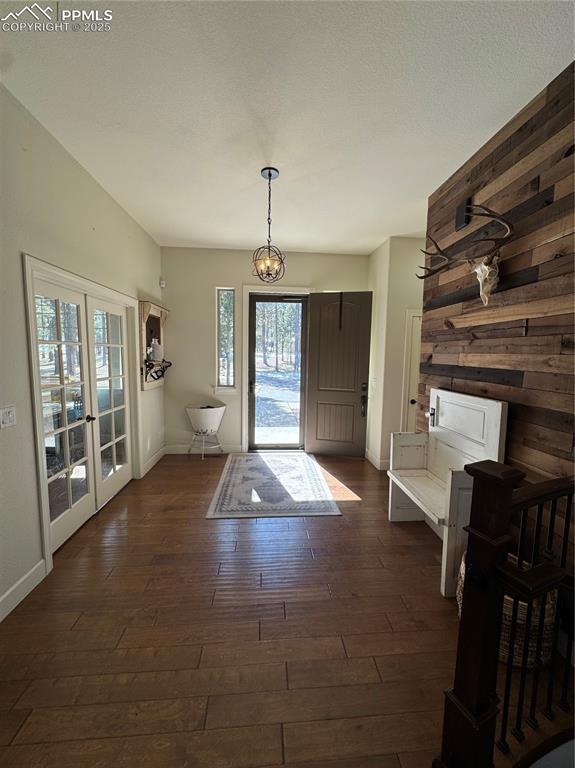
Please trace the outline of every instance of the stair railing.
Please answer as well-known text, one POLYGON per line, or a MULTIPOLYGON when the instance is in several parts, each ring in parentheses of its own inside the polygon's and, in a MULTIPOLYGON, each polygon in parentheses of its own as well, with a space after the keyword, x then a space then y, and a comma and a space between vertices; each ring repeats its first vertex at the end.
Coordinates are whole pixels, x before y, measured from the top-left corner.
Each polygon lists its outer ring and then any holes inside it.
POLYGON ((508 755, 510 735, 520 743, 525 739, 525 725, 535 730, 539 727, 538 713, 552 720, 555 715, 555 706, 568 711, 573 641, 573 580, 570 574, 570 535, 574 479, 565 478, 521 486, 525 474, 518 469, 492 461, 481 461, 464 468, 474 479, 460 625, 453 688, 446 691, 441 756, 433 760, 433 768, 490 768, 494 763, 494 748, 508 755), (565 633, 563 667, 561 671, 559 651, 560 629, 565 633), (506 646, 500 649, 505 600, 506 646), (502 695, 498 695, 498 676, 503 678, 502 695), (552 615, 550 633, 548 616, 551 609, 552 615))

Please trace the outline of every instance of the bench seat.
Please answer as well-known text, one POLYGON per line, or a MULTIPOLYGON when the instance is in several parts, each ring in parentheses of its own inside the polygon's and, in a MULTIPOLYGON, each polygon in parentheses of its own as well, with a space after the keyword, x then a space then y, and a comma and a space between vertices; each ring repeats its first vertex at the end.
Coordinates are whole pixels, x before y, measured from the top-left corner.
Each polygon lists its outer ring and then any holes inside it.
POLYGON ((461 558, 467 543, 467 527, 470 521, 473 479, 464 469, 465 465, 488 459, 502 462, 504 453, 507 411, 507 403, 439 389, 430 388, 429 432, 420 433, 392 433, 391 440, 389 479, 389 521, 394 522, 425 521, 442 541, 442 562, 440 588, 442 595, 450 597, 455 595, 461 558))
POLYGON ((388 470, 388 474, 392 480, 436 525, 445 525, 448 491, 446 483, 425 469, 403 469, 401 470, 388 470))

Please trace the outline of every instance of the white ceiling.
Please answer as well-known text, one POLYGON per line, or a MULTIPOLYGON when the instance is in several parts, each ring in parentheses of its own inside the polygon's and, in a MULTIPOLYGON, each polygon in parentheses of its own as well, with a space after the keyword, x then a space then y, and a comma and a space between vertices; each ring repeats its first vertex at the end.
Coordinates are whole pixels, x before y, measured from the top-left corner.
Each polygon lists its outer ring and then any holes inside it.
MULTIPOLYGON (((281 177, 274 184, 274 241, 285 250, 368 253, 390 235, 417 234, 425 229, 426 197, 573 59, 573 3, 565 2, 490 1, 310 2, 103 2, 83 4, 83 7, 111 7, 114 15, 111 32, 1 33, 3 82, 84 167, 161 245, 253 248, 265 240, 266 190, 258 171, 266 164, 278 165, 281 177)), ((22 5, 2 2, 2 14, 22 5)))

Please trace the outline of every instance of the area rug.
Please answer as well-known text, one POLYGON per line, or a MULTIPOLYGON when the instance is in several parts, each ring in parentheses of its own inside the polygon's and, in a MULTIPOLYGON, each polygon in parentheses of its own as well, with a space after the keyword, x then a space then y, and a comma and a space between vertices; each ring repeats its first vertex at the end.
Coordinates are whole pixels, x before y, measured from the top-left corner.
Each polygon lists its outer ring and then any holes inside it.
POLYGON ((312 456, 300 451, 264 451, 258 452, 230 454, 227 461, 207 514, 206 518, 242 518, 265 517, 341 515, 340 511, 331 494, 329 488, 318 464, 312 456))

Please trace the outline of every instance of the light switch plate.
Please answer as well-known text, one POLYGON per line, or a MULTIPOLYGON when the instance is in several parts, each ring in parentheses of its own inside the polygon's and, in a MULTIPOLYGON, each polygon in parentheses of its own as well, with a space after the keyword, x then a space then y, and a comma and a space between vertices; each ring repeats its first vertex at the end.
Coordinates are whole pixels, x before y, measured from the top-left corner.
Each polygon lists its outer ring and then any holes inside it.
POLYGON ((0 409, 0 428, 2 429, 14 426, 16 425, 16 410, 15 406, 7 406, 0 409))

